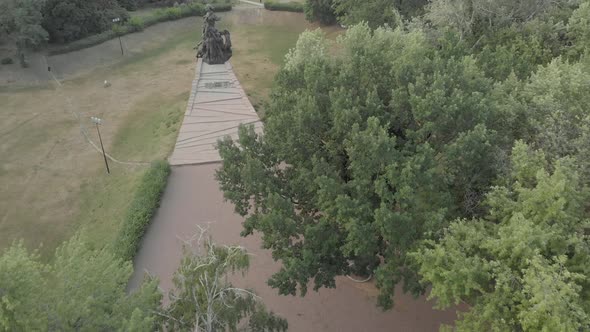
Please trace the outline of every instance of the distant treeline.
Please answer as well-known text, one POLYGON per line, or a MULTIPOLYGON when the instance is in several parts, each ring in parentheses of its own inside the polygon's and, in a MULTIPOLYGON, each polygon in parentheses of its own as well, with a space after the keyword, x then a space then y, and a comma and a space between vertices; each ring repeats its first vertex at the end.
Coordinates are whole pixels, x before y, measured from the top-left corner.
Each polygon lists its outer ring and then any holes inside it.
MULTIPOLYGON (((204 11, 204 1, 170 0, 97 0, 92 1, 82 0, 2 0, 0 4, 0 40, 7 40, 15 44, 22 64, 24 64, 24 50, 29 49, 34 49, 48 42, 54 44, 66 44, 87 37, 111 31, 115 25, 123 25, 130 19, 129 10, 134 10, 146 6, 176 6, 185 7, 185 10, 179 10, 180 15, 162 15, 155 20, 160 21, 183 17, 188 13, 199 14, 204 11)), ((96 39, 101 40, 110 35, 115 36, 125 30, 124 28, 96 39)), ((229 1, 216 1, 227 5, 230 6, 229 1)))

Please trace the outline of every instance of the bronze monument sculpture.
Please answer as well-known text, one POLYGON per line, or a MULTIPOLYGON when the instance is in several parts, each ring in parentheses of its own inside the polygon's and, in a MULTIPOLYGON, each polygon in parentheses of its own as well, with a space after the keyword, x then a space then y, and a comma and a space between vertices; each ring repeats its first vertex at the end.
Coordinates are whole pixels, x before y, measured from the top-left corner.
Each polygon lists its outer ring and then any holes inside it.
POLYGON ((210 64, 223 64, 230 59, 232 55, 230 33, 226 30, 219 32, 215 27, 215 22, 221 20, 213 11, 213 7, 207 4, 207 12, 204 17, 204 22, 202 40, 195 48, 197 49, 197 58, 202 58, 205 63, 210 64))

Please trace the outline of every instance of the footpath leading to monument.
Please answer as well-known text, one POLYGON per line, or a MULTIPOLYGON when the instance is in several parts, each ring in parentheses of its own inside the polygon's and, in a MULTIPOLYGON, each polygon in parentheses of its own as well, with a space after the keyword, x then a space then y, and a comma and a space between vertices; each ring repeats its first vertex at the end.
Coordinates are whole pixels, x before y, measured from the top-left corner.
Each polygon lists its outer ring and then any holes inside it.
POLYGON ((170 164, 174 166, 183 165, 194 165, 222 161, 215 147, 217 140, 227 136, 237 138, 239 124, 253 124, 257 130, 261 130, 262 123, 237 79, 230 63, 215 65, 204 63, 202 59, 198 59, 195 76, 187 107, 174 150, 169 159, 170 164))
POLYGON ((239 0, 240 2, 256 6, 261 7, 263 8, 264 6, 261 2, 257 2, 254 0, 255 1, 245 0, 239 0))

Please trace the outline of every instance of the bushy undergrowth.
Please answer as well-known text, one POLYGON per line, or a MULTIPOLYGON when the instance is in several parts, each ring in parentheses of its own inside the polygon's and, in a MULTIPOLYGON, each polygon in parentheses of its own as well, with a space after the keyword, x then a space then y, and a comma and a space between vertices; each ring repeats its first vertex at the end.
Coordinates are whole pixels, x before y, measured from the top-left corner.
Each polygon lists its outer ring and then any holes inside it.
MULTIPOLYGON (((146 28, 161 22, 170 21, 192 16, 204 15, 206 11, 202 4, 194 3, 196 4, 184 5, 175 7, 163 8, 155 10, 151 15, 143 17, 133 17, 127 21, 122 25, 116 25, 110 30, 64 45, 48 50, 49 55, 56 55, 75 51, 97 45, 117 37, 131 33, 141 31, 146 28)), ((215 12, 230 11, 232 7, 231 4, 213 4, 215 12)))
POLYGON ((116 255, 125 260, 132 260, 137 252, 142 238, 149 225, 152 218, 159 205, 161 197, 165 188, 170 170, 169 164, 165 161, 157 161, 152 164, 147 172, 142 178, 121 227, 113 248, 116 255))
POLYGON ((264 4, 265 9, 273 11, 281 11, 298 12, 302 12, 304 11, 304 7, 302 3, 296 2, 281 3, 274 1, 270 0, 266 0, 264 4))
POLYGON ((5 65, 13 64, 13 59, 9 57, 7 57, 0 60, 0 64, 5 65))

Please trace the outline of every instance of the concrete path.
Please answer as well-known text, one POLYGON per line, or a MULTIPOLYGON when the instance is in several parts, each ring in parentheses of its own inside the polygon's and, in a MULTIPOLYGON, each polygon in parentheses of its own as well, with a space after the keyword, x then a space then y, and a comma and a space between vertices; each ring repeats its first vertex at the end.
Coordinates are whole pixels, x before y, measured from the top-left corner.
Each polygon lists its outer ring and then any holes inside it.
POLYGON ((248 4, 253 5, 264 8, 264 4, 262 2, 258 2, 246 0, 239 0, 240 2, 248 4))
POLYGON ((397 290, 395 308, 385 313, 376 306, 377 291, 371 283, 356 283, 344 278, 337 278, 337 289, 322 289, 316 293, 310 288, 306 297, 278 295, 277 290, 271 288, 265 283, 273 273, 279 270, 280 265, 274 261, 269 251, 261 249, 260 237, 256 235, 244 238, 239 235, 242 228, 243 218, 233 213, 233 205, 225 201, 213 175, 219 164, 173 167, 160 207, 145 236, 140 250, 135 259, 135 272, 130 282, 129 289, 135 289, 140 283, 146 271, 160 278, 160 286, 166 293, 172 288, 172 276, 181 259, 183 241, 198 233, 197 225, 207 227, 215 242, 220 245, 240 245, 246 248, 251 255, 250 269, 244 277, 240 274, 231 278, 235 286, 254 289, 270 309, 286 318, 289 323, 289 331, 300 332, 387 332, 422 332, 437 331, 441 323, 452 323, 456 313, 452 311, 439 311, 432 309, 433 303, 422 297, 416 299, 397 290))
POLYGON ((219 65, 209 65, 198 59, 196 73, 184 118, 174 150, 169 159, 171 165, 191 165, 222 161, 215 147, 216 142, 225 136, 237 137, 238 128, 240 124, 253 124, 257 130, 261 130, 262 124, 258 116, 237 79, 230 63, 219 65))

